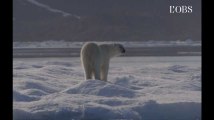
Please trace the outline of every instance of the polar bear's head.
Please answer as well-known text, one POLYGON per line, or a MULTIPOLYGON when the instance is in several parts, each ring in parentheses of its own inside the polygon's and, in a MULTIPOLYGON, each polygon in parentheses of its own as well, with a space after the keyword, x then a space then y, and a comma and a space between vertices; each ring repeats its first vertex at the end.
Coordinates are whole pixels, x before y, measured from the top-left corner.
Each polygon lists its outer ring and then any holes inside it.
POLYGON ((111 44, 111 57, 117 56, 121 55, 125 53, 125 47, 124 49, 123 45, 119 44, 111 44))

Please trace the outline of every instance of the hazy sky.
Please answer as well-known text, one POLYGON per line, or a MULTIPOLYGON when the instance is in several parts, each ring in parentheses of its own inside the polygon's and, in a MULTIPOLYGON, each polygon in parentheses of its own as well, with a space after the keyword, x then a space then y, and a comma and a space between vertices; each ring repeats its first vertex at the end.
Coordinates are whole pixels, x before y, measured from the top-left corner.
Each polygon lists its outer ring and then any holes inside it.
POLYGON ((133 40, 137 41, 146 40, 178 40, 176 39, 184 40, 186 39, 201 40, 201 0, 92 0, 94 1, 76 0, 13 0, 14 40, 34 41, 35 40, 45 40, 56 39, 54 40, 62 39, 72 41, 86 41, 92 39, 100 41, 104 40, 133 40), (170 14, 170 5, 173 12, 175 12, 170 14))

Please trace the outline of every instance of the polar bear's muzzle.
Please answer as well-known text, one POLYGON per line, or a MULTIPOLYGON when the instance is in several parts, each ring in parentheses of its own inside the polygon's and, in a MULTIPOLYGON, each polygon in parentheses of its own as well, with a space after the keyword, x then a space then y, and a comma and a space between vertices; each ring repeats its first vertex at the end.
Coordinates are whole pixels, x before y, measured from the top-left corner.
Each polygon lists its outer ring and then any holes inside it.
POLYGON ((117 51, 121 53, 125 53, 126 51, 124 47, 122 46, 124 45, 118 44, 114 44, 115 48, 116 46, 117 51), (119 48, 119 49, 118 50, 118 48, 119 48))
POLYGON ((121 44, 120 47, 121 53, 125 53, 125 49, 121 44))
POLYGON ((123 53, 125 53, 125 49, 123 47, 121 51, 123 53))

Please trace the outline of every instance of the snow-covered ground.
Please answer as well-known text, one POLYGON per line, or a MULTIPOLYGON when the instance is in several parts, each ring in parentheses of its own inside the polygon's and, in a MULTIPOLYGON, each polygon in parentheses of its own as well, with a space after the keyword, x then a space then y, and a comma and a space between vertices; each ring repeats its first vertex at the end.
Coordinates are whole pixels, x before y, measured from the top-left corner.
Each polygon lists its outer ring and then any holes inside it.
POLYGON ((99 80, 84 80, 84 74, 78 57, 70 58, 15 58, 13 63, 13 108, 14 120, 96 120, 113 120, 117 119, 130 120, 201 120, 201 57, 196 57, 118 57, 111 60, 108 82, 104 82, 99 80))
MULTIPOLYGON (((61 40, 55 41, 57 40, 47 40, 49 41, 39 42, 13 42, 13 48, 79 48, 86 42, 69 42, 61 40)), ((151 41, 137 42, 133 42, 135 41, 129 42, 117 42, 113 41, 110 43, 120 43, 124 45, 126 47, 161 47, 166 47, 171 46, 169 47, 176 46, 201 46, 201 41, 193 41, 189 39, 188 39, 184 41, 176 40, 178 41, 155 41, 149 40, 151 41)), ((107 42, 95 42, 99 44, 104 43, 109 43, 109 41, 107 42)))

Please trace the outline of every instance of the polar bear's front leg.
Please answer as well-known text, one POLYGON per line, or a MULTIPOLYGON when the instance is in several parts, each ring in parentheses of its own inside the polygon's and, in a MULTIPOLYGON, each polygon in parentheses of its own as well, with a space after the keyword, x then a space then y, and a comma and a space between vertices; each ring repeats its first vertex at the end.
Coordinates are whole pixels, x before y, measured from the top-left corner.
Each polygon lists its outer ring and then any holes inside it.
POLYGON ((101 80, 106 81, 107 81, 108 70, 109 68, 109 64, 106 64, 102 66, 101 69, 101 80))

